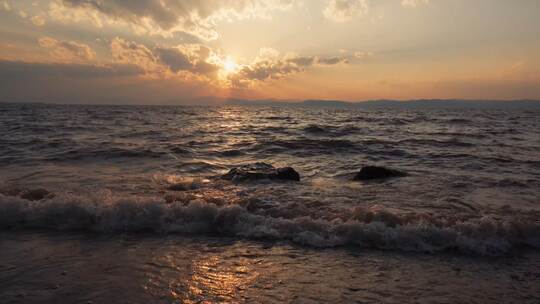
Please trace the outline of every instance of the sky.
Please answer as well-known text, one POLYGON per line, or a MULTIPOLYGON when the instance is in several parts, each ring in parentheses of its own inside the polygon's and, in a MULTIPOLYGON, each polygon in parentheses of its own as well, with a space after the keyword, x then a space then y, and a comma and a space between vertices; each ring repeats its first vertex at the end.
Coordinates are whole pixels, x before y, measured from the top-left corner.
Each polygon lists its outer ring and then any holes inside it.
POLYGON ((540 99, 540 1, 532 0, 193 0, 0 0, 0 101, 15 102, 183 104, 188 103, 209 103, 226 98, 299 100, 308 99, 335 99, 353 101, 376 99, 540 99))

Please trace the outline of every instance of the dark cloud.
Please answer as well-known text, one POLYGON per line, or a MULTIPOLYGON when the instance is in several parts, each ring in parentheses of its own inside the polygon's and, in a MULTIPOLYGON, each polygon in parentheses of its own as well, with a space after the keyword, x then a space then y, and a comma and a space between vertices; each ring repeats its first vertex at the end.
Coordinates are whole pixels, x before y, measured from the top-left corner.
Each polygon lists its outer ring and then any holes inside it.
POLYGON ((125 21, 146 28, 150 25, 157 27, 157 29, 167 31, 184 31, 190 34, 207 39, 213 39, 217 37, 213 20, 241 15, 252 16, 264 15, 268 10, 289 8, 295 0, 61 0, 66 7, 83 8, 98 12, 117 20, 125 21))
POLYGON ((132 0, 63 0, 63 3, 69 6, 90 8, 115 18, 123 19, 130 22, 137 23, 142 22, 141 18, 149 18, 161 26, 162 28, 169 29, 176 23, 179 18, 179 12, 172 9, 170 5, 174 1, 132 0))
POLYGON ((209 57, 211 51, 209 48, 202 46, 196 46, 196 50, 184 50, 177 48, 170 48, 156 47, 155 52, 162 63, 168 67, 172 72, 187 71, 195 74, 208 75, 215 73, 219 70, 219 66, 206 61, 209 57))
POLYGON ((136 65, 124 64, 91 65, 81 64, 47 63, 34 63, 19 61, 14 61, 0 60, 0 80, 7 81, 17 79, 54 78, 73 78, 84 79, 101 78, 120 77, 135 76, 145 73, 142 69, 136 65))
POLYGON ((299 66, 310 66, 314 64, 316 59, 315 57, 296 57, 288 60, 291 62, 299 66))
POLYGON ((347 62, 347 60, 341 57, 321 58, 313 56, 311 57, 295 57, 260 59, 251 64, 243 66, 238 73, 230 77, 234 86, 245 86, 254 81, 261 81, 273 79, 279 79, 283 77, 303 71, 307 68, 319 65, 333 65, 347 62))
POLYGON ((243 80, 257 80, 278 79, 286 75, 302 71, 302 67, 290 61, 286 60, 280 60, 272 61, 267 60, 263 61, 260 61, 250 65, 244 66, 236 76, 237 77, 243 80))
POLYGON ((318 63, 322 65, 333 65, 341 63, 347 63, 348 61, 348 60, 342 57, 331 57, 329 58, 320 58, 318 59, 318 63))
POLYGON ((164 103, 170 100, 180 104, 189 98, 203 94, 215 94, 216 90, 204 82, 192 80, 188 82, 183 82, 176 79, 167 79, 147 77, 143 75, 144 71, 139 66, 124 64, 110 64, 102 66, 93 65, 33 63, 25 62, 0 60, 0 102, 44 102, 67 103, 126 103, 130 104, 143 103, 164 103))
POLYGON ((189 72, 195 74, 209 76, 217 72, 220 67, 214 63, 207 62, 212 51, 206 46, 195 44, 188 44, 175 47, 159 47, 150 48, 144 45, 129 41, 119 38, 115 38, 111 43, 111 50, 114 61, 122 63, 130 63, 138 65, 148 73, 159 74, 163 74, 169 71, 174 73, 183 72, 189 72))
POLYGON ((176 72, 183 70, 190 70, 193 65, 187 55, 177 49, 169 48, 156 48, 156 53, 162 63, 163 63, 169 67, 171 71, 176 72))
POLYGON ((214 75, 220 68, 220 66, 207 62, 198 60, 193 66, 191 70, 193 72, 197 74, 206 75, 214 75))

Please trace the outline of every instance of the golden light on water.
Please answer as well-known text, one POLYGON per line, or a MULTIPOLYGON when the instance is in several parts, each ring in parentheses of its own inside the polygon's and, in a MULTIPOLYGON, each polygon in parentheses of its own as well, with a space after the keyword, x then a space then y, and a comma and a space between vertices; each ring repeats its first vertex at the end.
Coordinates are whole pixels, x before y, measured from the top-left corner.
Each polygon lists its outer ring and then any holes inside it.
MULTIPOLYGON (((241 259, 233 266, 219 269, 223 262, 220 257, 215 256, 204 260, 198 261, 193 264, 193 268, 194 272, 191 278, 188 282, 187 291, 187 297, 175 297, 187 303, 200 303, 200 299, 206 297, 211 296, 211 298, 219 299, 223 301, 226 301, 237 297, 239 293, 257 278, 259 274, 249 267, 248 261, 241 259)), ((176 294, 170 294, 174 297, 176 294)))

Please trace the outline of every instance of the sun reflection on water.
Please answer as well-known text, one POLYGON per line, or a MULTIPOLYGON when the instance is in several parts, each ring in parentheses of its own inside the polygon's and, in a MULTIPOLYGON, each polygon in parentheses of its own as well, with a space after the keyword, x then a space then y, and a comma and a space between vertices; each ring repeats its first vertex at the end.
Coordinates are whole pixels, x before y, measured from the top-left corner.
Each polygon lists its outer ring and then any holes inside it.
POLYGON ((173 253, 158 257, 149 264, 154 271, 147 271, 149 277, 145 289, 149 293, 158 295, 162 298, 167 299, 172 303, 201 303, 234 302, 245 297, 244 292, 255 283, 260 274, 254 268, 249 259, 235 257, 231 259, 222 256, 206 255, 190 261, 173 253))
POLYGON ((239 298, 239 294, 251 283, 258 277, 258 273, 251 270, 246 260, 239 259, 232 265, 223 267, 223 263, 220 257, 215 256, 204 260, 194 262, 192 276, 188 283, 188 299, 184 299, 184 303, 200 303, 200 299, 209 298, 214 300, 225 301, 239 298))

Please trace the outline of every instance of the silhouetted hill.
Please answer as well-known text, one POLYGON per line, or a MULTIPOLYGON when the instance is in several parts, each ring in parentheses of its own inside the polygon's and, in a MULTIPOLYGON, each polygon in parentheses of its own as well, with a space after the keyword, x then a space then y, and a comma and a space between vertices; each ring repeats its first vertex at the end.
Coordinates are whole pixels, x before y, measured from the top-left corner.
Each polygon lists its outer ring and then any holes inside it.
POLYGON ((259 100, 231 99, 226 101, 228 105, 251 106, 284 106, 307 107, 321 107, 344 108, 390 108, 413 109, 531 109, 540 110, 540 101, 536 100, 507 100, 503 101, 477 100, 452 100, 448 99, 418 100, 401 101, 393 100, 374 100, 354 102, 335 100, 309 100, 301 101, 259 100))
POLYGON ((359 106, 355 103, 350 102, 335 100, 306 100, 301 103, 301 104, 305 106, 309 106, 328 107, 351 107, 359 106))
POLYGON ((374 101, 369 101, 358 103, 358 106, 369 108, 393 108, 416 109, 437 109, 441 108, 450 109, 510 109, 540 109, 540 101, 526 100, 488 101, 490 100, 418 100, 404 101, 382 100, 376 100, 374 101))

